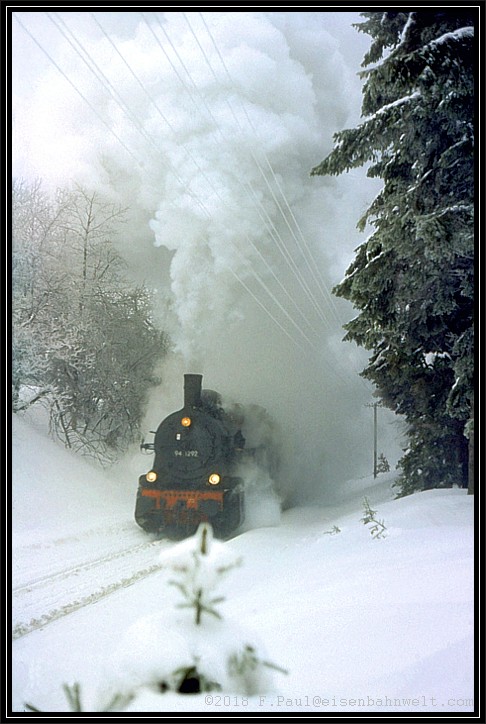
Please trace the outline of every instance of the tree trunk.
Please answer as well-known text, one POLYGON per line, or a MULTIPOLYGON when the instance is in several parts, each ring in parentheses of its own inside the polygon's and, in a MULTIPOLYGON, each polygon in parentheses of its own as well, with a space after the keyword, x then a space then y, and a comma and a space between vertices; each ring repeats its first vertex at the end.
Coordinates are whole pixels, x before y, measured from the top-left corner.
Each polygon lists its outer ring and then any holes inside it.
POLYGON ((470 418, 471 422, 469 439, 468 454, 468 495, 474 494, 474 395, 471 401, 471 409, 470 418))

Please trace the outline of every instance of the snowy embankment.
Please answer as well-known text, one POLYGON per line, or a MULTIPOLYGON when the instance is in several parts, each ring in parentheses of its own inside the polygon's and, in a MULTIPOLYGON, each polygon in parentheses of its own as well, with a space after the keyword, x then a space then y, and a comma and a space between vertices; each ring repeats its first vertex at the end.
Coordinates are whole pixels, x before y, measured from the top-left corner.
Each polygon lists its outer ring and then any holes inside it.
POLYGON ((175 544, 148 538, 132 521, 136 481, 131 471, 125 477, 108 475, 70 454, 19 419, 13 419, 13 620, 27 625, 34 618, 53 610, 58 613, 24 632, 19 628, 13 642, 12 711, 26 712, 26 701, 43 711, 70 712, 62 685, 79 682, 84 710, 98 711, 113 690, 126 697, 120 712, 200 712, 277 714, 288 711, 329 714, 340 712, 469 712, 473 710, 473 612, 473 498, 460 489, 434 490, 394 501, 393 474, 345 483, 325 506, 296 508, 283 513, 279 525, 247 531, 223 544, 228 556, 242 559, 242 564, 230 571, 216 592, 226 599, 216 605, 222 620, 207 615, 198 628, 182 617, 180 592, 172 585, 164 554, 177 552, 175 544), (223 676, 219 654, 245 636, 257 647, 259 658, 277 666, 252 683, 242 681, 229 688, 188 695, 165 690, 156 683, 194 657, 214 677, 223 676), (373 536, 373 522, 364 523, 366 497, 380 525, 373 536), (134 672, 138 672, 139 686, 128 692, 134 672))

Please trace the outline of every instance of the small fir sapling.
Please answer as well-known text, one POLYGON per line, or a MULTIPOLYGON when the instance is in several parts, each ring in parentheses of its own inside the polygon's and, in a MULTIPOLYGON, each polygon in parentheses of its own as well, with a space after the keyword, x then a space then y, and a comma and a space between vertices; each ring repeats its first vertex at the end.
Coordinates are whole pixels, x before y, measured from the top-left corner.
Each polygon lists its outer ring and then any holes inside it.
POLYGON ((385 531, 386 527, 384 524, 383 520, 377 520, 375 516, 376 516, 377 511, 371 509, 368 499, 365 497, 363 502, 364 510, 364 515, 361 521, 366 525, 371 525, 370 532, 373 538, 382 538, 386 537, 385 531))

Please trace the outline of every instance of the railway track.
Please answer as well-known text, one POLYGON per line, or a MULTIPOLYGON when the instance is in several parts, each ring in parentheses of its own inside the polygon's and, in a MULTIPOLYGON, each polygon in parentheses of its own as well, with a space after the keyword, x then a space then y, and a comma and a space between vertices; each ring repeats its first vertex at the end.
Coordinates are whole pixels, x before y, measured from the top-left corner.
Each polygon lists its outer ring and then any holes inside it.
MULTIPOLYGON (((158 553, 163 547, 172 545, 167 541, 150 541, 137 543, 121 550, 113 549, 113 544, 96 558, 83 556, 83 547, 79 541, 53 547, 56 554, 50 562, 48 570, 35 570, 35 561, 31 561, 28 571, 21 575, 17 574, 17 580, 12 589, 12 638, 17 639, 81 608, 97 601, 112 593, 160 570, 161 565, 158 561, 158 553)), ((44 561, 46 555, 44 550, 41 557, 44 561)), ((35 545, 30 553, 35 554, 35 545)))

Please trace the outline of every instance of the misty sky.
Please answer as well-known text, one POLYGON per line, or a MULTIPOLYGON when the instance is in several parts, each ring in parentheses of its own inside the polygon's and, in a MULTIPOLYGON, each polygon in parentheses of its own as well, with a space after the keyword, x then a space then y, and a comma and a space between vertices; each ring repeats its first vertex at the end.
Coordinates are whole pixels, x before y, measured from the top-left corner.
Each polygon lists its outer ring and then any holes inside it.
MULTIPOLYGON (((293 490, 298 475, 304 496, 339 479, 368 473, 372 464, 372 387, 357 376, 367 360, 363 351, 343 340, 342 324, 356 315, 351 306, 331 294, 364 238, 356 230, 357 221, 380 188, 359 171, 338 178, 310 177, 310 170, 331 151, 333 133, 359 123, 361 100, 360 64, 370 40, 351 26, 361 18, 354 12, 64 12, 15 12, 12 22, 13 133, 12 138, 13 175, 26 178, 41 177, 49 188, 79 182, 130 209, 130 222, 118 244, 133 277, 155 290, 160 324, 172 334, 176 352, 163 368, 164 386, 152 399, 146 424, 152 426, 181 402, 183 372, 203 372, 205 386, 219 390, 231 399, 262 404, 278 419, 289 449, 288 477, 293 490)), ((397 427, 389 422, 379 431, 388 457, 395 463, 397 427)))

